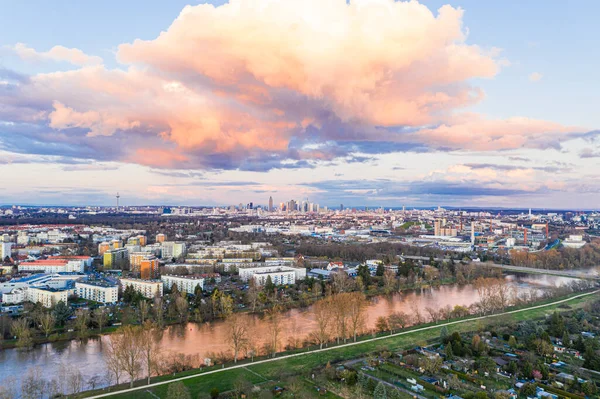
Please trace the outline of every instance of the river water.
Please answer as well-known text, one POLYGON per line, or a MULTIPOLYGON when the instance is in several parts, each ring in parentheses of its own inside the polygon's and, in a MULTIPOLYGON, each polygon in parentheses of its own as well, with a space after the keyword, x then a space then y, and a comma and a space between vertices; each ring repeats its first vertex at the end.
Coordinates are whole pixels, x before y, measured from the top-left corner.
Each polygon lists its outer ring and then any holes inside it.
MULTIPOLYGON (((106 369, 103 356, 103 350, 111 336, 104 336, 101 338, 89 339, 84 342, 77 340, 39 345, 28 351, 14 349, 0 350, 0 385, 6 377, 16 378, 17 386, 28 370, 38 368, 47 381, 58 379, 62 368, 67 365, 81 371, 87 388, 87 382, 94 377, 101 382, 97 386, 105 386, 106 369)), ((378 317, 387 316, 394 312, 400 311, 414 315, 416 307, 425 315, 425 309, 459 305, 468 306, 478 301, 477 291, 470 285, 463 286, 447 286, 402 293, 387 297, 376 297, 370 302, 367 312, 367 328, 373 328, 378 317)), ((185 326, 175 326, 167 328, 160 342, 163 350, 197 356, 201 361, 210 352, 229 351, 229 346, 225 341, 226 331, 222 321, 200 324, 190 323, 185 326)), ((282 336, 282 347, 292 338, 305 339, 315 326, 310 308, 300 310, 295 309, 285 312, 281 320, 282 336)), ((541 275, 507 275, 506 278, 518 294, 534 291, 539 293, 576 280, 570 278, 541 275)), ((266 337, 267 324, 260 316, 251 316, 251 337, 266 337)))

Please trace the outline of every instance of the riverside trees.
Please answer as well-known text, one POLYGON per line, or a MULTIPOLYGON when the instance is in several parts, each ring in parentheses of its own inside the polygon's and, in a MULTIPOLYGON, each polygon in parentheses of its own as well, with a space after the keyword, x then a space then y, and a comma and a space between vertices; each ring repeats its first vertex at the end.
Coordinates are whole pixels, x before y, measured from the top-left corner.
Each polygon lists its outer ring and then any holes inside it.
POLYGON ((160 347, 158 344, 158 340, 156 327, 151 322, 147 322, 142 326, 134 326, 128 325, 123 327, 115 334, 111 336, 108 347, 105 352, 105 359, 107 368, 118 384, 120 379, 123 374, 127 374, 129 378, 131 387, 140 374, 145 370, 149 384, 152 374, 160 374, 160 347))

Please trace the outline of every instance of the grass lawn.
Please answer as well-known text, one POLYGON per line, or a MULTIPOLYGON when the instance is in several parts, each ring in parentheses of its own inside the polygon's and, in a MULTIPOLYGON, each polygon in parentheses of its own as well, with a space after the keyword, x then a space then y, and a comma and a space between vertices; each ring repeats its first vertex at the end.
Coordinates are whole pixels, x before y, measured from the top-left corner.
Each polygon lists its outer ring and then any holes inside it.
MULTIPOLYGON (((240 377, 255 385, 266 382, 266 380, 245 369, 240 369, 235 369, 212 375, 212 378, 204 378, 184 380, 183 382, 188 388, 191 394, 192 398, 197 398, 199 393, 209 393, 213 388, 217 388, 221 392, 232 390, 234 382, 240 377)), ((119 399, 132 398, 157 399, 145 390, 141 389, 134 392, 122 394, 116 394, 111 398, 119 399)), ((168 383, 151 389, 150 390, 153 394, 161 398, 167 397, 168 383)))

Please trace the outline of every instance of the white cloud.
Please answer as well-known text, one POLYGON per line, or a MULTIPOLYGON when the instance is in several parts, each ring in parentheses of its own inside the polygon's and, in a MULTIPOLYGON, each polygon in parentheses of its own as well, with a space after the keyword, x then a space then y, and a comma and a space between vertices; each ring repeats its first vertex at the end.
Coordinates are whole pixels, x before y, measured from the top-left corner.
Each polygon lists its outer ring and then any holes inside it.
POLYGON ((544 76, 540 73, 538 72, 534 72, 529 75, 529 80, 532 82, 539 82, 543 77, 544 76))
POLYGON ((12 49, 21 59, 34 62, 53 61, 61 62, 62 61, 70 63, 74 65, 80 66, 101 65, 103 62, 102 57, 86 55, 83 51, 76 48, 69 48, 58 45, 45 52, 40 52, 22 43, 17 43, 12 49))

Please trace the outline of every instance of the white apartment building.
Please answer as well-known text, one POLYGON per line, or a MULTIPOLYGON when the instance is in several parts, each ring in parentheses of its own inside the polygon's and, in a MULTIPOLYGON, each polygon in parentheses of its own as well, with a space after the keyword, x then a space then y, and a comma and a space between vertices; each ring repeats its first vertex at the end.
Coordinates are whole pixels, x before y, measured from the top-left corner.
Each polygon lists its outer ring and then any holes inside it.
POLYGON ((240 278, 244 281, 249 281, 252 277, 258 285, 264 285, 269 275, 273 283, 277 285, 286 284, 294 284, 296 280, 301 280, 306 278, 306 269, 302 268, 296 268, 287 266, 271 265, 264 265, 266 266, 247 268, 240 268, 239 271, 240 278))
POLYGON ((69 291, 67 290, 59 290, 44 288, 29 287, 27 290, 27 301, 34 303, 41 303, 43 307, 49 308, 55 305, 62 300, 66 304, 68 299, 69 291))
POLYGON ((75 287, 75 293, 81 298, 105 304, 108 303, 114 303, 118 302, 118 286, 106 283, 90 282, 76 282, 75 287))
POLYGON ((3 261, 6 257, 11 258, 12 243, 8 242, 4 242, 0 243, 1 260, 3 261))
POLYGON ((83 273, 86 262, 82 260, 50 259, 45 260, 39 260, 31 262, 24 262, 18 265, 18 272, 30 272, 53 273, 83 273))
POLYGON ((189 294, 194 294, 196 288, 199 284, 202 290, 204 286, 204 278, 192 276, 163 275, 161 277, 164 287, 164 288, 171 289, 175 284, 180 292, 185 292, 189 294))
POLYGON ((16 304, 24 302, 27 298, 27 288, 17 288, 10 291, 12 292, 2 294, 2 300, 3 304, 7 305, 8 304, 16 304))
POLYGON ((256 284, 256 285, 261 286, 265 285, 269 277, 274 285, 281 285, 294 284, 295 280, 295 274, 293 270, 286 270, 287 268, 283 267, 279 267, 275 270, 256 273, 252 275, 252 278, 256 284))
POLYGON ((163 259, 179 258, 181 256, 185 256, 187 252, 187 248, 185 242, 174 242, 171 241, 167 242, 163 242, 161 248, 161 255, 163 259))
POLYGON ((29 245, 30 241, 30 237, 26 233, 24 234, 19 233, 17 237, 17 244, 20 245, 26 246, 29 245))
POLYGON ((147 298, 162 297, 163 293, 163 282, 159 280, 145 280, 129 278, 123 278, 119 280, 124 291, 128 286, 132 286, 135 291, 140 292, 143 296, 147 298))

